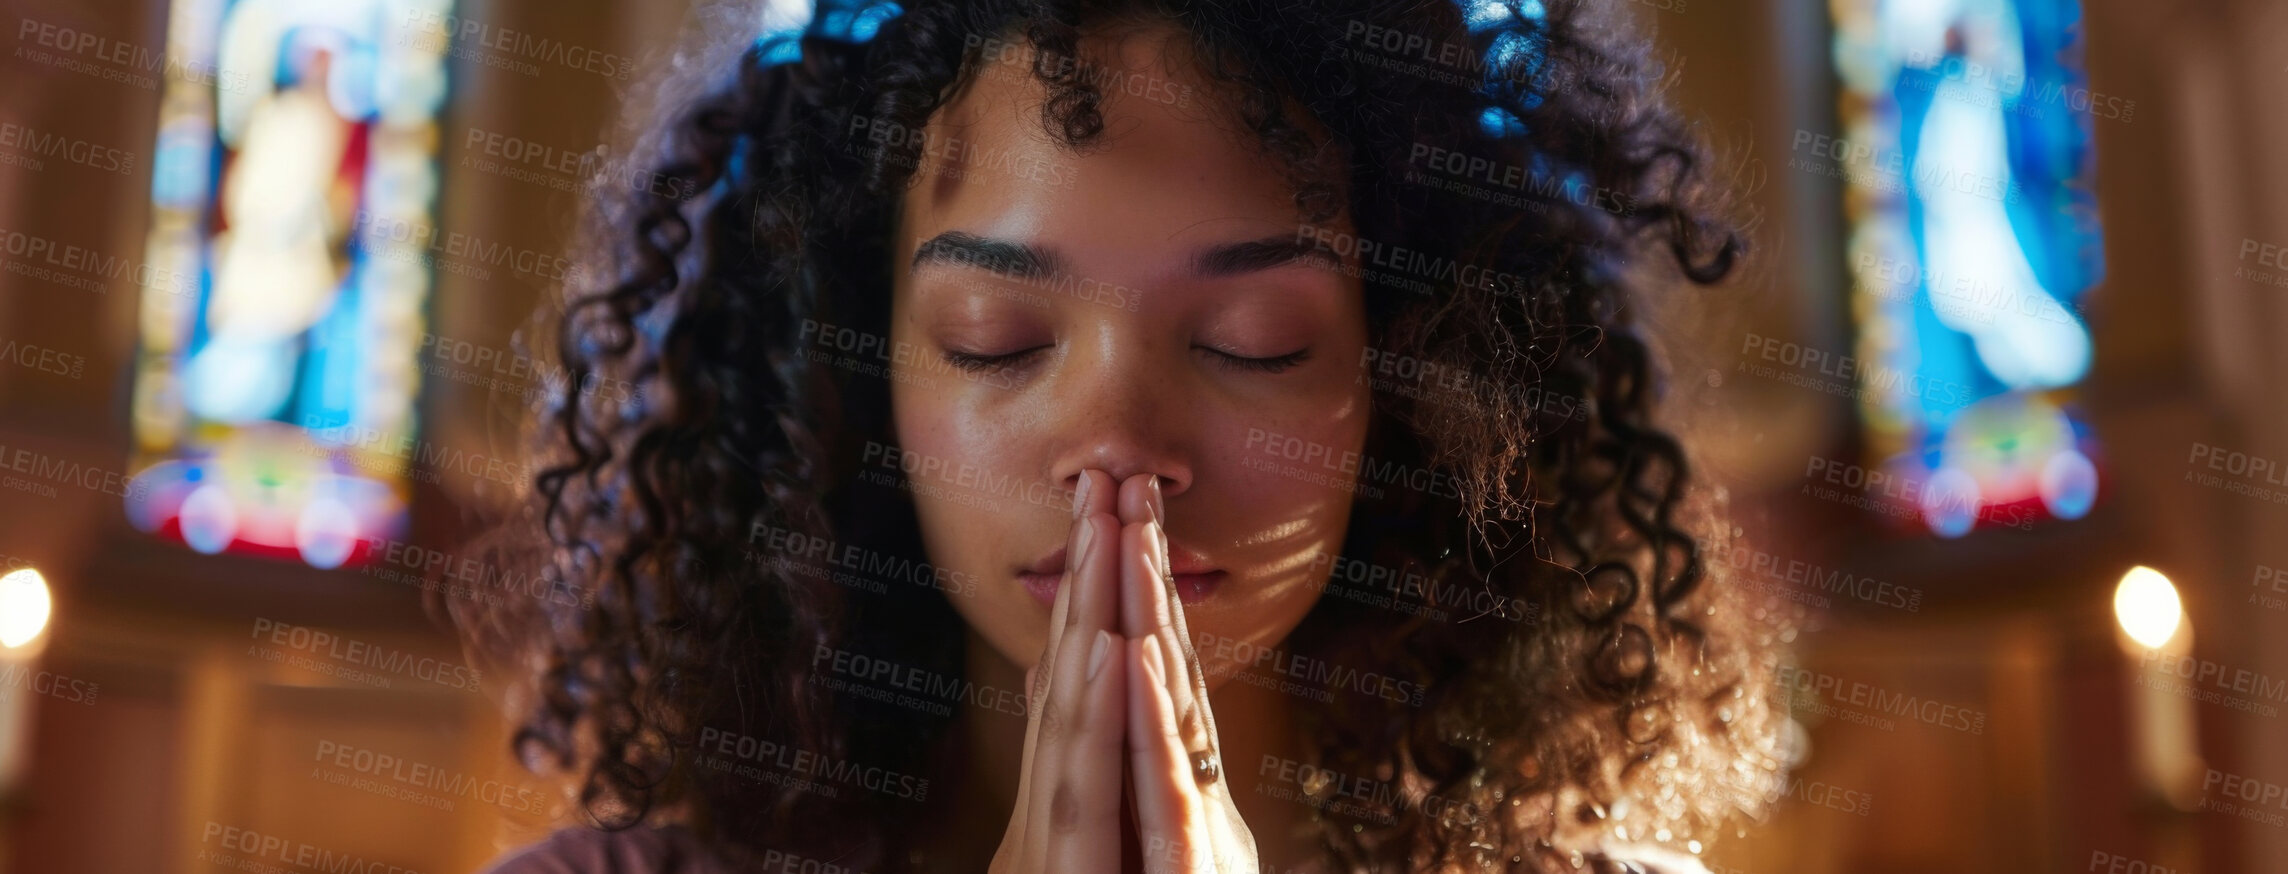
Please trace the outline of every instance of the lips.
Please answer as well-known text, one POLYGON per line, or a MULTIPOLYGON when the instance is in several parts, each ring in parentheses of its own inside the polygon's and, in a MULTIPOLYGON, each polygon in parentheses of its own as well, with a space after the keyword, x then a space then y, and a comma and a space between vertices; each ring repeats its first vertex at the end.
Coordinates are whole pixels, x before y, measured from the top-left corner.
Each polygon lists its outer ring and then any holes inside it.
MULTIPOLYGON (((1180 544, 1171 542, 1168 546, 1169 561, 1179 599, 1188 606, 1199 604, 1209 599, 1229 577, 1229 573, 1216 567, 1202 555, 1180 544)), ((1050 553, 1018 570, 1016 578, 1036 600, 1046 607, 1052 607, 1057 590, 1062 585, 1068 551, 1061 546, 1050 553)))
POLYGON ((1068 550, 1061 546, 1048 555, 1018 570, 1017 579, 1035 599, 1046 605, 1052 605, 1057 588, 1061 585, 1068 550))

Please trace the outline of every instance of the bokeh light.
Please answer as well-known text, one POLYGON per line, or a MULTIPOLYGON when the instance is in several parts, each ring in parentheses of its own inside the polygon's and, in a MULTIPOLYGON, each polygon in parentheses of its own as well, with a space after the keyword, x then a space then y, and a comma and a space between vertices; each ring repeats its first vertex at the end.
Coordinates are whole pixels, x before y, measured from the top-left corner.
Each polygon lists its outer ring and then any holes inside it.
POLYGON ((2131 639, 2148 648, 2160 648, 2175 636, 2182 623, 2183 612, 2176 588, 2165 575, 2149 567, 2138 566, 2126 573, 2117 587, 2114 598, 2114 611, 2121 628, 2131 639))
POLYGON ((46 628, 52 611, 52 603, 48 586, 42 574, 34 568, 22 568, 0 578, 0 645, 10 649, 20 648, 34 641, 46 628))

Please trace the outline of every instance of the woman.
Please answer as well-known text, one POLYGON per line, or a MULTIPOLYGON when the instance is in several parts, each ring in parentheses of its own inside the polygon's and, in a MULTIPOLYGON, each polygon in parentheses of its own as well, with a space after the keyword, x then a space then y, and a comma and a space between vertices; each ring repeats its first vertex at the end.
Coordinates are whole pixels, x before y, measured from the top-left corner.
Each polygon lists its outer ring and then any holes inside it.
POLYGON ((1699 149, 1652 92, 1654 73, 1635 37, 1570 0, 1500 2, 1199 4, 971 2, 821 8, 804 37, 761 40, 651 134, 658 176, 606 203, 606 289, 576 289, 559 321, 565 386, 539 418, 540 469, 515 552, 584 597, 456 609, 474 644, 530 678, 511 705, 526 764, 570 779, 580 824, 498 865, 496 871, 1476 871, 1692 864, 1701 836, 1769 798, 1779 766, 1762 634, 1701 561, 1684 449, 1653 421, 1652 361, 1630 309, 1676 276, 1707 285, 1728 274, 1741 245, 1708 201, 1699 149), (625 402, 575 390, 603 378, 639 387, 625 402))

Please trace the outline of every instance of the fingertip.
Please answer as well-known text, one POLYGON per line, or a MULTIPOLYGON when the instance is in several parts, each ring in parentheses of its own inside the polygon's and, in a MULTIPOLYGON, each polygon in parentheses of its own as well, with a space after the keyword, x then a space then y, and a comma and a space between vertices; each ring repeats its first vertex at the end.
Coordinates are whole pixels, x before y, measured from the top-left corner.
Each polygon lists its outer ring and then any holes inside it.
POLYGON ((1128 648, 1122 644, 1123 638, 1108 632, 1099 631, 1107 643, 1103 671, 1091 675, 1088 699, 1092 710, 1091 720, 1103 729, 1097 736, 1103 748, 1117 750, 1125 734, 1126 707, 1129 667, 1128 648))
POLYGON ((1082 471, 1081 476, 1087 487, 1086 492, 1076 508, 1076 516, 1086 516, 1117 511, 1120 484, 1106 471, 1092 468, 1082 471))
POLYGON ((1072 504, 1071 511, 1072 517, 1077 520, 1083 517, 1086 513, 1094 483, 1090 470, 1084 469, 1078 474, 1076 483, 1071 500, 1072 504))
POLYGON ((1165 682, 1167 674, 1164 652, 1157 635, 1144 637, 1139 646, 1140 654, 1147 672, 1148 679, 1156 684, 1165 682))
POLYGON ((1160 476, 1148 476, 1146 485, 1147 499, 1147 507, 1151 519, 1155 522, 1164 525, 1166 516, 1164 490, 1160 483, 1160 476))
POLYGON ((1117 558, 1121 552, 1119 544, 1122 528, 1118 519, 1107 514, 1099 512, 1088 514, 1080 522, 1090 533, 1091 548, 1083 561, 1094 563, 1117 558))
POLYGON ((1146 518, 1149 513, 1145 491, 1142 480, 1149 476, 1144 474, 1130 476, 1119 484, 1117 499, 1117 512, 1123 522, 1135 522, 1146 518))
POLYGON ((1094 680, 1100 675, 1109 655, 1110 634, 1099 628, 1092 636, 1087 667, 1088 678, 1094 680))
POLYGON ((1141 542, 1137 544, 1140 552, 1150 564, 1154 579, 1164 581, 1168 573, 1164 527, 1156 520, 1143 522, 1139 535, 1141 542))

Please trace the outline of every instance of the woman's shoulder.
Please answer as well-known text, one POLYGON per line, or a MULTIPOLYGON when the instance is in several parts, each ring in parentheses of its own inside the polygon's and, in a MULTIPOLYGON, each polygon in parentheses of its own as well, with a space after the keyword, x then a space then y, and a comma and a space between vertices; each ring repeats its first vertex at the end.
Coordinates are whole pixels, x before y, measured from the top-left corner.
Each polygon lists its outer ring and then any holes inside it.
MULTIPOLYGON (((677 826, 645 826, 613 831, 579 827, 560 829, 541 841, 513 852, 484 869, 483 874, 737 874, 754 866, 737 864, 687 829, 677 826)), ((1610 844, 1588 858, 1588 871, 1636 874, 1708 874, 1708 870, 1696 857, 1654 847, 1610 844)), ((1316 872, 1325 870, 1315 865, 1299 870, 1316 872)))
POLYGON ((1697 856, 1679 853, 1662 847, 1645 845, 1607 844, 1599 855, 1594 856, 1590 870, 1601 872, 1626 872, 1630 874, 1710 874, 1709 870, 1697 856))
POLYGON ((518 849, 484 869, 483 874, 732 874, 744 870, 728 862, 723 854, 681 826, 641 826, 610 831, 581 827, 559 829, 540 842, 518 849))

